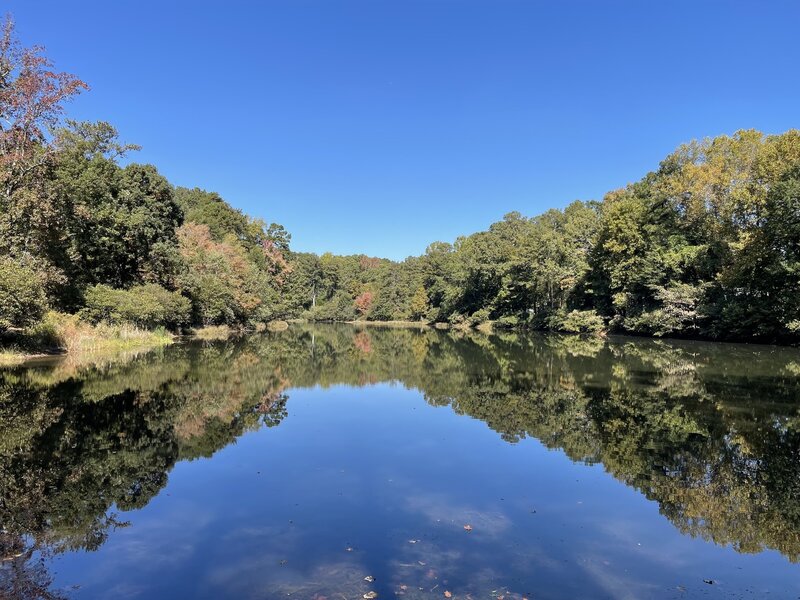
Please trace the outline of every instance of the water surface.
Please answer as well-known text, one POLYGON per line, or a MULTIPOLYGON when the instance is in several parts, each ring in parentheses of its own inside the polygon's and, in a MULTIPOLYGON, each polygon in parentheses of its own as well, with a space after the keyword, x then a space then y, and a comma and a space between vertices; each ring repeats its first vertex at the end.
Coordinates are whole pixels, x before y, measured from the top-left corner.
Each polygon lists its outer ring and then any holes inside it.
POLYGON ((349 326, 293 326, 289 331, 220 342, 180 344, 127 361, 86 368, 65 362, 0 373, 0 598, 261 598, 358 599, 373 591, 381 598, 799 598, 800 590, 800 353, 796 349, 644 340, 353 328, 349 326))

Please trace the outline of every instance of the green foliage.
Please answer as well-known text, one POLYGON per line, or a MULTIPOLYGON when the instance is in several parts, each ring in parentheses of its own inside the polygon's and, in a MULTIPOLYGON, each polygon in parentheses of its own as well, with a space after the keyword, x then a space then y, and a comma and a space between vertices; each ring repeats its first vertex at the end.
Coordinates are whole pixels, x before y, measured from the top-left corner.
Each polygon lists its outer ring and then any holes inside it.
POLYGON ((184 323, 169 295, 149 294, 148 301, 165 303, 163 309, 121 310, 122 301, 108 292, 154 284, 189 298, 193 324, 243 326, 303 315, 316 320, 424 320, 472 327, 492 319, 500 325, 583 330, 597 330, 600 318, 610 329, 659 336, 702 336, 720 339, 797 342, 800 312, 800 130, 769 136, 751 129, 682 145, 639 181, 607 194, 601 202, 579 202, 529 218, 513 211, 486 230, 448 242, 432 242, 423 255, 398 262, 361 255, 341 256, 292 253, 285 228, 246 216, 214 192, 171 186, 152 165, 120 164, 120 158, 137 147, 121 143, 111 124, 61 121, 62 103, 86 87, 76 78, 44 68, 39 49, 25 49, 9 38, 6 60, 17 63, 27 56, 35 66, 24 78, 12 68, 4 85, 11 91, 0 98, 0 111, 16 124, 0 131, 0 256, 25 258, 25 266, 4 259, 0 284, 0 328, 27 325, 41 316, 44 305, 105 319, 114 318, 145 324, 168 322, 174 327, 184 323), (36 95, 37 84, 53 93, 36 95), (36 134, 20 138, 20 130, 36 134))
POLYGON ((175 292, 171 292, 156 284, 147 284, 127 289, 116 289, 101 284, 87 288, 85 296, 85 306, 80 313, 82 318, 93 323, 104 322, 114 324, 127 323, 147 328, 164 327, 175 330, 189 322, 191 305, 188 299, 175 292))
POLYGON ((72 309, 79 303, 83 287, 99 283, 120 287, 150 282, 170 286, 178 269, 176 228, 183 222, 183 213, 174 200, 172 186, 150 165, 130 164, 123 168, 117 162, 118 158, 135 147, 118 144, 114 127, 104 123, 69 123, 69 127, 59 130, 56 142, 57 152, 51 185, 62 213, 62 225, 48 232, 49 243, 44 249, 44 254, 52 265, 66 276, 64 283, 53 291, 59 305, 72 309))
POLYGON ((430 306, 427 293, 424 287, 420 286, 416 290, 410 300, 409 313, 411 318, 420 320, 426 318, 430 309, 430 306))
POLYGON ((352 298, 346 292, 338 292, 331 298, 327 302, 309 310, 306 315, 309 320, 314 321, 345 322, 354 320, 357 316, 356 307, 352 298))
POLYGON ((33 324, 43 315, 47 305, 47 301, 45 296, 42 277, 38 272, 20 261, 7 256, 0 257, 0 332, 12 327, 20 328, 33 324))
POLYGON ((605 323, 602 317, 593 310, 573 310, 569 312, 560 311, 549 318, 549 329, 571 333, 602 333, 605 329, 605 323))

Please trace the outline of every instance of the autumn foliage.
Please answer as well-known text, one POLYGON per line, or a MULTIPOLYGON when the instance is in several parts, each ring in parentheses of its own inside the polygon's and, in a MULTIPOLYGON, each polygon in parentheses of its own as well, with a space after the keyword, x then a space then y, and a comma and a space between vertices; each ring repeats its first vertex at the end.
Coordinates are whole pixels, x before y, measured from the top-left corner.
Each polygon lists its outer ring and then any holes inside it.
POLYGON ((9 17, 5 22, 0 40, 0 177, 6 202, 27 179, 35 176, 35 171, 46 163, 52 154, 47 142, 48 135, 57 124, 64 111, 64 102, 89 87, 75 76, 67 73, 55 71, 51 62, 44 56, 42 47, 23 48, 15 38, 13 21, 9 17))
POLYGON ((355 298, 354 302, 358 313, 362 316, 368 314, 373 303, 373 294, 369 291, 365 291, 355 298))

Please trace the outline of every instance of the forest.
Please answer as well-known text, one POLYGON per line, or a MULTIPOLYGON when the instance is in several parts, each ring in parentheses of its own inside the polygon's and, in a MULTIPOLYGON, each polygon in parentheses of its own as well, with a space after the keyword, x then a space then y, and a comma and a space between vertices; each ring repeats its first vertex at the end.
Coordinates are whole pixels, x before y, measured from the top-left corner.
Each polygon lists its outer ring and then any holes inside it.
POLYGON ((644 335, 781 343, 800 342, 800 130, 776 134, 748 130, 683 144, 641 179, 595 200, 581 201, 530 218, 514 211, 485 230, 450 242, 433 242, 422 255, 399 262, 366 256, 318 255, 291 250, 291 235, 280 225, 247 216, 215 192, 174 186, 153 166, 129 160, 138 147, 121 141, 115 128, 106 122, 77 122, 66 115, 67 102, 89 89, 77 76, 57 71, 40 47, 22 47, 8 18, 0 40, 0 336, 34 337, 54 322, 121 325, 171 331, 214 325, 254 329, 275 320, 342 321, 418 321, 466 328, 483 324, 582 333, 619 332, 644 335))

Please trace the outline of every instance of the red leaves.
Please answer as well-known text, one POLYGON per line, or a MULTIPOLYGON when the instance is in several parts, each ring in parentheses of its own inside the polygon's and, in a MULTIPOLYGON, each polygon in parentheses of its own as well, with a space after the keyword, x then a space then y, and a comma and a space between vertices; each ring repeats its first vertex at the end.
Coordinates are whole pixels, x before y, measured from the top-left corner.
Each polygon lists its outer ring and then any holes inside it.
POLYGON ((357 310, 362 316, 368 313, 372 305, 374 297, 372 293, 373 292, 365 291, 356 298, 354 302, 357 310))
POLYGON ((25 173, 30 172, 32 159, 45 143, 47 131, 57 125, 63 110, 63 103, 89 87, 74 75, 52 70, 52 62, 43 55, 41 47, 22 48, 14 35, 14 23, 9 17, 5 24, 0 42, 0 178, 8 194, 19 185, 25 173))

